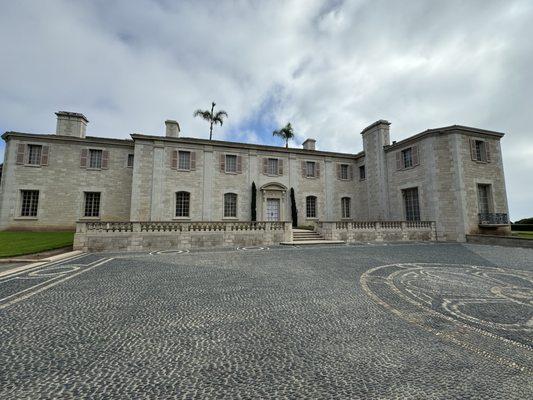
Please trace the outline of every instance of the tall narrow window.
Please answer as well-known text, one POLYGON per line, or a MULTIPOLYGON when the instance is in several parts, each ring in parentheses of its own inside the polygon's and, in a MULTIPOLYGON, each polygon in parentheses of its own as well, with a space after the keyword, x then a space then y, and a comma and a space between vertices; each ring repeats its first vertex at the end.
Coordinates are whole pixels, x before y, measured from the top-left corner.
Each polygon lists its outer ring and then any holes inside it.
POLYGON ((413 165, 412 152, 412 148, 408 148, 404 150, 402 150, 403 168, 411 168, 413 165))
POLYGON ((307 161, 306 164, 306 176, 309 177, 315 177, 316 175, 316 167, 315 162, 309 161, 307 161))
POLYGON ((478 203, 479 213, 482 214, 487 214, 491 212, 490 202, 491 196, 491 189, 490 185, 486 184, 478 184, 477 188, 478 190, 478 203))
POLYGON ((27 163, 31 165, 40 165, 41 163, 41 158, 42 146, 40 145, 34 145, 30 144, 29 146, 28 144, 28 158, 27 163))
POLYGON ((178 217, 189 217, 190 215, 190 192, 181 191, 176 193, 176 211, 175 216, 178 217))
POLYGON ((306 199, 306 217, 309 218, 316 218, 317 214, 317 210, 316 203, 317 198, 314 196, 307 196, 306 199))
POLYGON ((38 208, 39 192, 38 190, 21 190, 21 211, 20 215, 23 217, 36 217, 38 208))
POLYGON ((412 188, 408 189, 402 190, 403 194, 405 208, 406 220, 411 221, 419 221, 420 219, 419 199, 418 194, 418 188, 412 188))
POLYGON ((476 140, 475 143, 476 160, 479 161, 485 162, 487 161, 486 156, 486 147, 485 149, 486 144, 485 142, 480 140, 476 140))
POLYGON ((84 217, 100 217, 100 192, 85 192, 85 198, 84 217))
POLYGON ((343 218, 349 218, 351 217, 350 212, 351 199, 348 197, 344 197, 341 199, 342 217, 343 218))
POLYGON ((359 167, 359 179, 361 180, 365 180, 366 178, 366 172, 365 167, 366 166, 362 165, 360 166, 359 167))
POLYGON ((179 151, 178 154, 178 169, 181 170, 190 170, 191 168, 191 153, 188 151, 179 151))
POLYGON ((237 217, 237 194, 231 193, 228 193, 224 194, 224 217, 227 218, 232 218, 237 217))
POLYGON ((270 175, 278 175, 279 172, 278 167, 278 159, 276 158, 269 158, 268 160, 267 169, 267 173, 270 175))
POLYGON ((235 155, 226 155, 225 158, 225 172, 236 173, 237 171, 237 156, 235 155))
POLYGON ((134 164, 134 154, 128 154, 127 163, 127 167, 132 168, 133 168, 134 164))
POLYGON ((102 168, 102 150, 89 149, 89 168, 99 169, 102 168))
POLYGON ((340 167, 340 179, 343 180, 348 180, 349 178, 349 165, 345 164, 341 164, 340 167))

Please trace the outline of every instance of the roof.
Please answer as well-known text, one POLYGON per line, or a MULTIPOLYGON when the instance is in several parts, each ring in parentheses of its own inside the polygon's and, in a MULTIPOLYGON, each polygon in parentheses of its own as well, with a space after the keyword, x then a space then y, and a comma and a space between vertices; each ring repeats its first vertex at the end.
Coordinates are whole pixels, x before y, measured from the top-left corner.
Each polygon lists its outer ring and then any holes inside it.
POLYGON ((131 146, 135 145, 132 139, 127 139, 107 138, 103 137, 87 136, 83 138, 53 134, 40 134, 19 132, 11 131, 7 131, 0 137, 5 140, 11 136, 20 137, 25 137, 37 139, 41 139, 67 141, 71 141, 83 143, 101 143, 131 146))

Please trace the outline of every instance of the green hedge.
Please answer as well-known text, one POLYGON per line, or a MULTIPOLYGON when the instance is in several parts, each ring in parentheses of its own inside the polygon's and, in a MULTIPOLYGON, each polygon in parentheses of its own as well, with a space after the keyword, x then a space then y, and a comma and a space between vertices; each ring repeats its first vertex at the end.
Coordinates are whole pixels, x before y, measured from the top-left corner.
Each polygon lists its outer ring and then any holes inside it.
POLYGON ((511 230, 514 231, 533 231, 533 224, 511 224, 511 230))

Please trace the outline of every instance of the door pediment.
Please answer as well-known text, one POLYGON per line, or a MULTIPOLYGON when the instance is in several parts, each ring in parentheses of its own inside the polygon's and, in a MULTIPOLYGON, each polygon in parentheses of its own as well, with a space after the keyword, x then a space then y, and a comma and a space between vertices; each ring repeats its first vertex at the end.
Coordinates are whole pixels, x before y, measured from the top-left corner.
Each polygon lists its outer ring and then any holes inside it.
POLYGON ((283 192, 287 191, 287 187, 280 183, 274 182, 270 182, 260 187, 260 190, 263 191, 283 191, 283 192))

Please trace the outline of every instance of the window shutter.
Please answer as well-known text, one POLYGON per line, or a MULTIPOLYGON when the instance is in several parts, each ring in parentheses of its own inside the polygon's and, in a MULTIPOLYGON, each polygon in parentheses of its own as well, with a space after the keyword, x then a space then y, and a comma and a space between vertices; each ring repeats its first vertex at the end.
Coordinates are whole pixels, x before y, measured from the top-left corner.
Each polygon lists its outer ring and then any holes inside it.
POLYGON ((263 174, 267 175, 268 173, 268 158, 263 158, 263 174))
POLYGON ((337 179, 341 180, 341 168, 342 170, 341 164, 336 164, 337 179))
POLYGON ((475 141, 474 139, 470 139, 470 144, 471 156, 472 160, 477 161, 477 155, 475 141))
POLYGON ((236 164, 237 162, 236 168, 238 174, 242 173, 242 156, 238 155, 236 158, 236 164))
POLYGON ((171 169, 172 169, 176 170, 178 165, 178 150, 172 150, 171 159, 171 166, 170 164, 171 169))
POLYGON ((220 170, 221 172, 225 172, 225 154, 221 153, 223 154, 220 154, 220 170))
POLYGON ((413 166, 415 166, 419 165, 419 146, 417 145, 413 146, 412 147, 412 154, 413 166))
POLYGON ((87 168, 87 159, 88 151, 87 149, 83 149, 81 150, 80 161, 80 168, 87 168))
POLYGON ((320 177, 320 164, 319 162, 315 162, 315 177, 318 178, 320 177))
POLYGON ((196 152, 192 151, 190 153, 190 168, 191 170, 195 170, 196 168, 196 152))
POLYGON ((278 175, 283 175, 284 171, 283 173, 283 159, 278 159, 278 175))
POLYGON ((485 158, 487 163, 490 163, 491 161, 490 143, 491 142, 487 141, 485 143, 485 154, 486 158, 485 158))
POLYGON ((396 166, 397 170, 401 170, 403 167, 402 156, 401 151, 397 151, 396 154, 396 166))
POLYGON ((104 169, 108 169, 109 157, 109 151, 105 150, 103 150, 102 153, 102 161, 101 168, 104 169))
POLYGON ((305 178, 307 174, 306 167, 306 161, 301 161, 301 167, 302 177, 304 177, 305 178))
POLYGON ((17 164, 24 164, 25 159, 25 155, 26 145, 22 143, 19 143, 17 149, 16 165, 17 164))
POLYGON ((49 155, 49 146, 42 146, 41 153, 41 158, 40 163, 43 167, 44 166, 48 165, 49 155))
POLYGON ((348 169, 349 175, 349 180, 353 180, 354 168, 354 166, 353 165, 349 165, 348 169))

